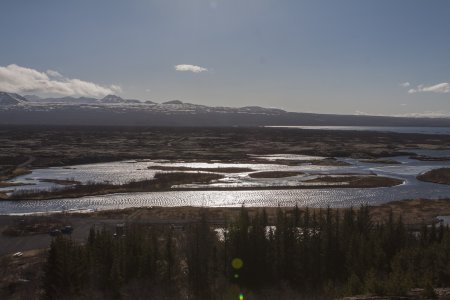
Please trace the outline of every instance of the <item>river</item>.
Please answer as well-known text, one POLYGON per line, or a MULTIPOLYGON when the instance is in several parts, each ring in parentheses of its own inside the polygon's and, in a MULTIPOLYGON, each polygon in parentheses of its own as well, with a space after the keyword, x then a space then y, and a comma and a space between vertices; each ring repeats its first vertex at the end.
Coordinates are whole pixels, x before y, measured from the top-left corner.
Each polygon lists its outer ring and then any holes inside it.
MULTIPOLYGON (((100 182, 123 183, 132 180, 140 180, 152 178, 158 171, 147 167, 164 166, 179 166, 201 168, 233 167, 250 168, 256 171, 299 171, 305 174, 286 178, 259 179, 248 176, 251 172, 227 173, 224 178, 208 185, 200 185, 192 184, 184 187, 197 188, 200 190, 184 191, 129 193, 84 197, 73 199, 5 201, 0 202, 0 214, 22 214, 64 211, 88 211, 147 206, 205 206, 216 207, 225 206, 229 207, 245 205, 250 206, 291 206, 295 205, 317 207, 339 207, 358 206, 362 204, 379 204, 395 200, 419 198, 436 199, 450 197, 450 186, 418 181, 415 177, 421 173, 438 167, 450 167, 450 161, 422 161, 403 156, 388 158, 400 164, 371 163, 349 158, 338 159, 349 165, 343 166, 323 166, 315 165, 311 162, 323 158, 298 155, 282 155, 262 156, 268 163, 252 163, 240 164, 212 162, 176 162, 149 160, 127 161, 38 169, 29 174, 17 177, 11 182, 32 184, 8 188, 4 188, 0 190, 23 189, 39 189, 62 188, 57 184, 39 181, 43 179, 71 179, 83 182, 100 182), (207 188, 260 187, 295 185, 301 185, 303 181, 325 174, 374 174, 402 179, 404 183, 394 187, 370 188, 329 188, 307 189, 229 190, 225 191, 207 190, 207 188), (277 163, 278 159, 302 160, 302 164, 291 166, 277 163)), ((414 150, 418 154, 434 156, 450 156, 450 150, 414 150)))

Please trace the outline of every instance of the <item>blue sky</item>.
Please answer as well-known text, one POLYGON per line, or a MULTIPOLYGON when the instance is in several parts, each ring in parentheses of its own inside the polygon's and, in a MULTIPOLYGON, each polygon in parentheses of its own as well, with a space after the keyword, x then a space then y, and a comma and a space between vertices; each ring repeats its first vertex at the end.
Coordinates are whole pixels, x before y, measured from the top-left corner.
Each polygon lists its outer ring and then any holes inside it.
POLYGON ((0 19, 0 88, 18 92, 44 94, 44 86, 52 86, 52 93, 100 96, 109 92, 118 93, 121 97, 158 101, 177 99, 198 104, 232 106, 254 105, 283 108, 288 110, 326 113, 406 115, 450 115, 450 1, 382 0, 277 1, 259 0, 159 0, 86 0, 68 1, 46 0, 35 1, 17 0, 4 0, 1 5, 3 13, 0 19))

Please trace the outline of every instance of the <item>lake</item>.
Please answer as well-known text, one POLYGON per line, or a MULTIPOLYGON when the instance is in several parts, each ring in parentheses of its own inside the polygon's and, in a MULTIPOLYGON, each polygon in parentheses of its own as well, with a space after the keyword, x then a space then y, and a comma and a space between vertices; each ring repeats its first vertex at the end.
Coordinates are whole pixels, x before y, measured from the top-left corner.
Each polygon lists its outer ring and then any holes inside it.
POLYGON ((281 128, 295 128, 299 129, 320 130, 335 130, 358 131, 368 131, 385 132, 406 133, 429 134, 435 134, 450 135, 450 127, 399 127, 377 126, 266 126, 264 127, 281 128))

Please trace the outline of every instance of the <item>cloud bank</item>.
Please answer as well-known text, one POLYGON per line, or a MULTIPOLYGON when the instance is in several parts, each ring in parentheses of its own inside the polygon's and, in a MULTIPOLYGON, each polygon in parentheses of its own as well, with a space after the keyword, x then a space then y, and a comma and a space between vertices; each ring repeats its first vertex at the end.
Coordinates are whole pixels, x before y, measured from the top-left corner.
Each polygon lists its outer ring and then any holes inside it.
POLYGON ((45 72, 40 72, 34 69, 19 66, 15 64, 11 64, 4 67, 0 65, 0 91, 19 93, 57 94, 67 96, 77 96, 98 97, 102 97, 106 95, 121 92, 121 87, 116 85, 104 86, 89 82, 78 79, 74 79, 66 78, 58 72, 53 70, 49 70, 45 72))
POLYGON ((175 68, 176 71, 187 71, 197 73, 209 71, 206 68, 194 65, 186 64, 179 64, 181 65, 176 65, 175 68))
POLYGON ((420 85, 415 88, 410 89, 409 88, 408 93, 412 94, 417 93, 427 92, 438 93, 449 93, 450 91, 450 84, 445 82, 444 82, 442 83, 441 83, 429 86, 421 85, 420 85))

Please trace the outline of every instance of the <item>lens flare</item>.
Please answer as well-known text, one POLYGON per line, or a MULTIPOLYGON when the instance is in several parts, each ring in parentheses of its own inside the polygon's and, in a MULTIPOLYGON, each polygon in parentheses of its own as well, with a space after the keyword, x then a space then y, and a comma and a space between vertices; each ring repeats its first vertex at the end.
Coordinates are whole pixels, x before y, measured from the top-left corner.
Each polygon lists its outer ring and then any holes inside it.
POLYGON ((244 298, 243 293, 240 293, 239 296, 239 300, 244 300, 244 298))
POLYGON ((237 270, 242 268, 243 267, 243 263, 242 259, 238 258, 234 258, 231 263, 233 268, 237 270))

